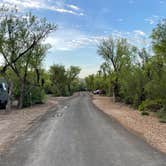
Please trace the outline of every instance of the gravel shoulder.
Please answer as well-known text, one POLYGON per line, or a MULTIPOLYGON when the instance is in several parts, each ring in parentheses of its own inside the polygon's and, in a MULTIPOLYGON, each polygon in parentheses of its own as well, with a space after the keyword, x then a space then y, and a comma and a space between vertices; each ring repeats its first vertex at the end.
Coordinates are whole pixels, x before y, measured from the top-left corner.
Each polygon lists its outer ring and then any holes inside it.
POLYGON ((12 110, 12 111, 8 113, 4 113, 3 110, 0 110, 0 152, 1 153, 8 149, 9 145, 15 142, 17 138, 21 135, 32 126, 35 121, 47 112, 52 108, 53 108, 57 105, 58 101, 58 100, 62 100, 54 97, 48 97, 47 101, 45 104, 35 105, 29 108, 27 108, 19 110, 12 110))
POLYGON ((101 110, 107 114, 114 118, 125 127, 131 131, 137 134, 146 140, 148 143, 162 152, 166 153, 166 124, 159 123, 159 121, 154 115, 146 116, 142 116, 138 111, 133 109, 126 105, 122 103, 114 103, 112 102, 110 97, 94 96, 93 97, 93 103, 101 110))

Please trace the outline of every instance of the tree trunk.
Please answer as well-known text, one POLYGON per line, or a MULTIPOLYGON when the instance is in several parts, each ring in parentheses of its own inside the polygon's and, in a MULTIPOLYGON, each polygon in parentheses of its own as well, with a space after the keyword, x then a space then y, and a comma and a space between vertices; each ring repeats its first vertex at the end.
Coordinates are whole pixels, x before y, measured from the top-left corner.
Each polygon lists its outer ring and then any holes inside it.
POLYGON ((118 77, 116 77, 115 82, 114 89, 115 87, 115 96, 118 97, 119 97, 119 82, 118 77))
POLYGON ((69 95, 71 95, 71 88, 69 83, 68 86, 69 95))
POLYGON ((9 88, 8 93, 8 98, 6 107, 6 111, 11 111, 12 99, 13 86, 13 82, 11 80, 8 84, 9 88))
POLYGON ((25 85, 25 82, 23 81, 21 81, 20 94, 19 98, 18 107, 20 110, 23 106, 24 94, 25 90, 24 92, 25 85))
POLYGON ((40 76, 39 69, 36 68, 36 70, 35 68, 36 72, 37 80, 36 80, 38 85, 39 83, 40 85, 40 76))
POLYGON ((113 91, 112 94, 113 92, 112 98, 113 96, 113 102, 116 102, 115 89, 113 86, 113 91))

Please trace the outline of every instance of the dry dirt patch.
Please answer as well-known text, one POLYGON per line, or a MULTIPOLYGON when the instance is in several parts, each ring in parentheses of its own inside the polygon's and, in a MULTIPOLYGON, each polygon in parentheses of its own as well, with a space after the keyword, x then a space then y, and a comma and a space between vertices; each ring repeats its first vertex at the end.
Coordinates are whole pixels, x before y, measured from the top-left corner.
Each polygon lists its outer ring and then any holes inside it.
POLYGON ((48 97, 48 99, 46 103, 44 104, 32 106, 31 108, 28 108, 20 110, 14 110, 9 113, 2 113, 2 110, 0 110, 1 111, 0 116, 0 153, 1 153, 8 148, 7 147, 17 139, 20 135, 21 134, 32 126, 32 122, 37 118, 45 114, 46 112, 57 104, 57 99, 53 97, 48 97))
POLYGON ((166 153, 166 124, 159 123, 159 120, 153 115, 147 116, 143 116, 137 111, 122 103, 113 103, 109 97, 93 96, 93 103, 101 110, 107 114, 111 116, 121 123, 124 126, 128 129, 137 133, 143 137, 149 143, 154 147, 163 152, 166 153))

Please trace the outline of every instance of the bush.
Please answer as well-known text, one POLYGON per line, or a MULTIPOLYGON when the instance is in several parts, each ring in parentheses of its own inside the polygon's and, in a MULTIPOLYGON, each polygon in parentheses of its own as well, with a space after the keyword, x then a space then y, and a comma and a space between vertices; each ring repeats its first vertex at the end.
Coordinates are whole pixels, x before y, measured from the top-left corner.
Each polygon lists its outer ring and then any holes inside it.
POLYGON ((161 109, 159 109, 161 110, 157 112, 157 115, 160 120, 158 120, 162 123, 166 123, 166 106, 165 106, 161 109))
POLYGON ((145 116, 149 116, 149 112, 145 111, 144 111, 140 113, 142 114, 141 115, 145 116))
POLYGON ((159 110, 163 107, 165 102, 163 100, 159 99, 157 100, 147 100, 143 101, 139 107, 139 111, 154 111, 155 112, 159 110))
POLYGON ((166 118, 162 118, 158 121, 161 123, 166 123, 166 118))
POLYGON ((45 92, 43 88, 39 87, 35 86, 37 87, 28 87, 26 91, 26 93, 24 97, 23 103, 23 107, 27 107, 34 104, 40 104, 44 103, 44 102, 46 98, 45 92))

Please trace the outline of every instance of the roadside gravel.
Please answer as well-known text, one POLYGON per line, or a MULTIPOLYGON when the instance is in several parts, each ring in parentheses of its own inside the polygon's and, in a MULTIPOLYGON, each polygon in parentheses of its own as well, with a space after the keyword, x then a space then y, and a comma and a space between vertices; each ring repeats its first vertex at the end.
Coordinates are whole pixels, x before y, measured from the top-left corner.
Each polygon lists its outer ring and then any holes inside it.
POLYGON ((3 151, 7 150, 9 145, 15 142, 16 139, 28 129, 32 126, 33 122, 38 118, 43 115, 52 108, 56 106, 58 102, 56 98, 52 97, 48 97, 48 99, 46 103, 44 104, 36 105, 29 108, 27 108, 19 110, 13 110, 9 113, 4 113, 3 110, 0 110, 1 111, 0 116, 0 153, 5 152, 3 151))
POLYGON ((101 110, 107 114, 114 118, 118 121, 124 126, 131 131, 139 135, 143 138, 154 147, 163 152, 166 153, 166 124, 159 123, 159 121, 154 115, 146 116, 142 116, 138 111, 133 109, 126 105, 122 103, 113 103, 109 97, 93 96, 93 103, 101 110))

